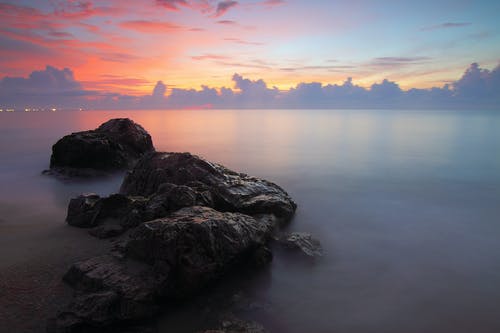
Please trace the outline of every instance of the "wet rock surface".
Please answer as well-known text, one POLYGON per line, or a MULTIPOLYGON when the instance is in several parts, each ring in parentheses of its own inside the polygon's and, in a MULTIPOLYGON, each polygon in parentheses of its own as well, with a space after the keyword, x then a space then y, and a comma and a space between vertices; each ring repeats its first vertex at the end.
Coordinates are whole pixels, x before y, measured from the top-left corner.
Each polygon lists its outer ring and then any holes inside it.
POLYGON ((272 225, 267 221, 257 220, 247 215, 238 213, 219 212, 207 207, 195 206, 181 209, 163 218, 143 223, 132 232, 122 248, 123 256, 105 255, 74 264, 63 278, 77 291, 74 301, 52 323, 52 332, 79 332, 83 330, 96 330, 127 322, 134 322, 153 317, 159 310, 158 303, 183 300, 188 298, 207 285, 223 276, 225 272, 246 262, 256 249, 260 249, 266 245, 272 225))
POLYGON ((120 118, 107 121, 94 130, 78 132, 64 136, 53 145, 50 161, 50 169, 45 173, 75 177, 89 177, 103 175, 110 172, 127 169, 132 166, 138 159, 146 154, 154 151, 151 137, 143 127, 126 118, 120 118))
MULTIPOLYGON (((109 254, 74 263, 63 278, 76 291, 73 301, 48 324, 48 332, 113 332, 135 327, 140 331, 143 324, 158 314, 162 306, 176 303, 190 298, 237 267, 256 270, 272 261, 272 254, 268 247, 274 233, 293 216, 297 205, 284 190, 272 182, 232 171, 219 164, 209 162, 190 153, 148 153, 143 155, 133 169, 126 175, 119 193, 104 197, 94 194, 83 194, 70 200, 66 221, 69 225, 89 229, 90 234, 98 238, 113 238, 114 248, 109 254)), ((223 332, 264 332, 260 325, 235 319, 222 321, 217 329, 223 332)), ((314 243, 312 239, 301 237, 289 243, 305 252, 316 253, 307 245, 314 243)), ((100 126, 103 131, 115 132, 120 126, 111 121, 100 126)), ((134 150, 142 152, 145 144, 134 150)))
POLYGON ((235 211, 250 214, 273 214, 279 217, 290 218, 294 213, 296 205, 289 195, 281 188, 272 182, 232 171, 219 164, 209 162, 195 155, 188 153, 155 153, 147 158, 141 159, 132 171, 127 174, 121 187, 120 193, 131 195, 150 195, 156 192, 165 183, 187 186, 206 196, 207 201, 212 201, 215 208, 222 211, 235 211))

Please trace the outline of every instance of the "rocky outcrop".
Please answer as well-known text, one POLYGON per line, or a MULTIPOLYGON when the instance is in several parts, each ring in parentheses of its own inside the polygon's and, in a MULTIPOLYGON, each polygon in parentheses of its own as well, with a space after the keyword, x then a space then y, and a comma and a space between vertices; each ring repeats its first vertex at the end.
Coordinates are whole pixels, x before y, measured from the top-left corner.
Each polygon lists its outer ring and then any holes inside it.
MULTIPOLYGON (((142 156, 125 178, 119 194, 102 197, 96 194, 83 194, 70 200, 66 220, 69 225, 89 229, 90 234, 99 238, 117 237, 113 253, 73 264, 63 279, 75 289, 75 300, 49 324, 48 332, 100 332, 137 323, 153 316, 158 312, 159 304, 170 303, 189 298, 209 284, 219 279, 227 272, 241 265, 256 268, 272 261, 272 254, 267 246, 273 234, 285 221, 289 221, 295 212, 296 204, 282 188, 272 182, 232 171, 219 164, 209 162, 190 153, 145 153, 154 149, 138 135, 127 138, 122 137, 121 123, 125 121, 125 129, 129 128, 126 120, 112 120, 102 125, 97 130, 72 134, 87 141, 111 141, 108 137, 121 141, 120 146, 110 145, 103 149, 116 150, 111 160, 124 162, 106 164, 128 166, 133 159, 142 156), (101 140, 103 132, 114 133, 101 140)), ((232 331, 232 326, 226 326, 223 331, 232 331)), ((246 327, 244 322, 237 322, 242 328, 246 327)), ((83 149, 84 154, 95 156, 83 149)), ((259 333, 260 327, 254 327, 259 333)))
POLYGON ((293 215, 297 205, 284 190, 274 183, 261 179, 232 171, 219 164, 209 162, 197 156, 187 153, 155 153, 140 160, 132 171, 127 174, 121 187, 121 193, 129 195, 150 195, 156 193, 161 186, 166 183, 178 185, 185 185, 206 196, 207 200, 212 201, 215 208, 221 211, 232 211, 250 214, 271 214, 288 219, 293 215))
POLYGON ((132 166, 141 157, 146 154, 154 151, 151 136, 145 131, 143 127, 126 118, 120 118, 118 119, 112 119, 104 123, 94 130, 78 132, 67 135, 60 139, 52 148, 52 154, 50 160, 50 173, 59 174, 67 176, 92 176, 99 175, 118 170, 126 169, 132 166))
POLYGON ((123 247, 121 257, 108 255, 87 260, 73 265, 63 279, 79 292, 71 305, 54 320, 51 326, 52 332, 77 332, 97 330, 118 323, 133 322, 151 317, 158 312, 158 303, 186 299, 211 282, 219 278, 230 269, 249 260, 256 252, 255 250, 265 247, 273 226, 271 218, 258 220, 240 213, 220 212, 208 207, 195 206, 181 209, 163 218, 143 223, 133 231, 123 247))

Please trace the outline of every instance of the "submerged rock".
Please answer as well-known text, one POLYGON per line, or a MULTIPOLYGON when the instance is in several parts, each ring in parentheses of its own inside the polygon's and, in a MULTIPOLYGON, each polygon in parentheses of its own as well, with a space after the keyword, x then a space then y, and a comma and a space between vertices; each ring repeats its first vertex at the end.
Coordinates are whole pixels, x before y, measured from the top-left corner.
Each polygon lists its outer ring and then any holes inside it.
POLYGON ((127 174, 121 186, 121 193, 129 195, 153 195, 165 183, 188 186, 206 195, 208 201, 212 201, 215 208, 222 211, 234 211, 249 214, 271 214, 288 219, 295 213, 296 205, 289 195, 280 187, 272 182, 232 171, 219 164, 209 162, 197 156, 187 153, 155 153, 140 160, 132 171, 127 174))
POLYGON ((93 176, 102 174, 113 171, 126 169, 132 166, 141 157, 146 154, 154 151, 151 136, 145 131, 143 127, 126 118, 119 118, 107 121, 94 130, 85 131, 73 133, 65 136, 59 140, 52 146, 52 154, 50 160, 50 172, 70 176, 93 176))
POLYGON ((311 234, 307 233, 299 232, 292 232, 278 239, 279 243, 288 249, 299 250, 306 255, 310 257, 321 257, 323 254, 323 250, 321 244, 317 239, 313 238, 311 234))
POLYGON ((157 313, 159 301, 175 301, 188 298, 211 282, 219 278, 229 270, 248 261, 252 254, 265 246, 273 227, 268 220, 257 220, 247 215, 227 212, 223 213, 207 207, 194 206, 181 209, 163 218, 144 223, 131 233, 123 248, 124 256, 120 258, 109 255, 94 258, 74 264, 63 278, 78 292, 72 304, 53 321, 51 328, 53 332, 79 332, 125 322, 146 319, 157 313))

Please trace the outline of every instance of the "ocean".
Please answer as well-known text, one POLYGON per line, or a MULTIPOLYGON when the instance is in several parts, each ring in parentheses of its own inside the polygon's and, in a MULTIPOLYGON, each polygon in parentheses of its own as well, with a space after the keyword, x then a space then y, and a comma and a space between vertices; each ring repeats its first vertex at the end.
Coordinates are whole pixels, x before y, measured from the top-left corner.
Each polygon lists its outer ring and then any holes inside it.
MULTIPOLYGON (((324 257, 311 261, 278 249, 269 268, 227 284, 228 294, 244 294, 255 306, 242 311, 242 316, 258 321, 271 332, 427 333, 460 332, 491 333, 500 331, 500 111, 385 110, 180 110, 175 111, 0 112, 0 319, 2 332, 38 332, 44 327, 45 321, 72 292, 59 280, 71 263, 105 251, 110 242, 94 239, 83 230, 67 226, 64 221, 69 198, 84 192, 95 192, 104 195, 118 191, 123 174, 90 181, 63 182, 40 173, 48 168, 52 144, 67 133, 95 128, 109 118, 128 117, 142 125, 152 136, 155 147, 160 151, 187 151, 241 172, 271 180, 284 188, 297 201, 298 209, 287 230, 309 232, 322 242, 324 257)), ((158 320, 159 331, 190 332, 203 326, 198 311, 185 305, 158 320)))

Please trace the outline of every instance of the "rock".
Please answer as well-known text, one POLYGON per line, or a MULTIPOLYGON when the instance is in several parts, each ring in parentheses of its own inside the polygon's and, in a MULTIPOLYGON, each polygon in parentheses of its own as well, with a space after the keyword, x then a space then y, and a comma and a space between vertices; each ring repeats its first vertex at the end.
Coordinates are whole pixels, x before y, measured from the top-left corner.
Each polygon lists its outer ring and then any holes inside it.
MULTIPOLYGON (((277 227, 283 221, 289 221, 296 209, 296 204, 284 190, 274 183, 232 171, 219 164, 211 163, 190 153, 155 153, 149 135, 139 126, 127 119, 113 119, 93 131, 75 133, 62 139, 53 148, 51 167, 55 170, 61 167, 67 172, 90 169, 108 170, 128 167, 139 157, 137 164, 127 175, 122 184, 120 193, 104 197, 93 194, 84 194, 72 199, 68 206, 67 223, 76 227, 92 228, 88 233, 99 238, 121 236, 115 240, 111 254, 93 258, 74 264, 63 278, 75 289, 74 301, 50 323, 48 332, 109 332, 138 324, 138 331, 143 323, 157 313, 160 304, 174 303, 189 298, 209 284, 220 279, 226 272, 243 265, 253 269, 272 261, 272 254, 267 245, 277 227)), ((233 320, 219 328, 224 332, 263 332, 260 326, 253 326, 243 321, 233 320)), ((307 253, 316 253, 308 248, 306 238, 289 242, 307 253)))
POLYGON ((157 313, 159 309, 155 302, 159 296, 157 290, 159 290, 162 282, 161 278, 157 280, 151 266, 132 261, 126 261, 106 255, 75 263, 63 278, 66 282, 76 289, 77 293, 70 305, 53 320, 49 323, 48 332, 102 332, 114 324, 119 323, 123 324, 132 323, 140 319, 150 318, 157 313))
POLYGON ((319 257, 323 255, 323 250, 319 241, 307 233, 297 232, 292 232, 278 239, 279 243, 285 247, 290 249, 299 250, 305 254, 310 257, 319 257))
POLYGON ((230 211, 251 214, 273 214, 288 220, 295 213, 296 205, 289 195, 277 185, 268 181, 232 171, 218 164, 212 163, 189 153, 155 153, 144 157, 138 162, 133 170, 126 175, 121 187, 121 193, 129 195, 139 195, 148 196, 155 193, 166 183, 187 186, 206 196, 207 202, 213 202, 213 206, 220 211, 230 211))
POLYGON ((96 227, 88 233, 99 238, 103 238, 112 237, 121 233, 128 229, 136 226, 143 222, 166 216, 170 212, 186 207, 198 205, 213 205, 209 194, 201 193, 187 186, 170 184, 164 184, 158 191, 158 192, 148 198, 140 196, 128 196, 121 194, 113 194, 107 197, 101 197, 95 194, 84 194, 70 200, 68 207, 67 220, 68 224, 79 227, 87 228, 96 227))
POLYGON ((238 264, 249 261, 253 254, 264 246, 269 238, 273 226, 240 213, 219 212, 207 207, 196 206, 184 208, 175 212, 166 217, 141 224, 131 235, 125 249, 127 257, 146 262, 152 265, 164 275, 169 275, 169 287, 164 291, 175 298, 185 298, 204 287, 207 283, 217 279, 228 270, 238 264))
POLYGON ((90 194, 83 194, 77 197, 70 200, 68 207, 67 215, 66 220, 68 224, 73 226, 86 228, 93 227, 97 225, 96 219, 100 211, 101 204, 102 202, 100 196, 91 192, 90 194))
POLYGON ((221 317, 219 321, 218 328, 214 330, 207 330, 198 333, 265 333, 267 332, 262 325, 256 322, 244 320, 237 318, 233 313, 227 313, 221 317))
POLYGON ((93 176, 103 174, 114 171, 126 169, 132 166, 139 158, 148 153, 155 152, 150 135, 141 126, 126 118, 120 118, 118 119, 111 119, 94 130, 73 133, 62 138, 52 147, 52 154, 50 160, 50 173, 55 174, 60 174, 68 176, 93 176))
POLYGON ((188 298, 208 284, 220 278, 223 274, 237 266, 249 262, 254 254, 265 246, 273 228, 269 220, 257 220, 250 216, 238 213, 220 212, 208 207, 195 206, 183 208, 170 214, 166 217, 143 223, 131 232, 123 248, 124 253, 123 258, 109 255, 94 258, 74 264, 63 278, 78 292, 72 304, 53 321, 53 332, 78 332, 84 327, 104 327, 125 322, 147 319, 157 313, 159 301, 172 302, 188 298))
POLYGON ((125 231, 124 227, 118 224, 104 224, 106 225, 99 226, 89 230, 89 234, 93 236, 101 239, 113 237, 120 235, 125 231))

